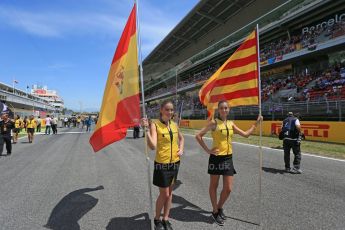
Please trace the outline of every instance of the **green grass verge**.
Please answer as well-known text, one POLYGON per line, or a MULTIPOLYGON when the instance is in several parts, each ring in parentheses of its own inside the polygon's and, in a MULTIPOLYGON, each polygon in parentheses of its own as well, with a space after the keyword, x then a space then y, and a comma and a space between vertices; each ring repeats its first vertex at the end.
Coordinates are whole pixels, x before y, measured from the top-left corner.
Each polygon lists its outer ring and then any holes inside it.
MULTIPOLYGON (((317 155, 331 157, 341 159, 345 159, 345 144, 339 144, 327 143, 312 141, 308 141, 304 140, 306 141, 302 141, 301 148, 302 152, 317 155)), ((262 146, 278 149, 282 149, 282 141, 275 137, 270 137, 262 136, 262 146)), ((250 144, 255 145, 259 145, 259 136, 251 136, 248 138, 244 138, 238 135, 234 135, 233 141, 237 142, 250 144)), ((196 134, 197 130, 184 128, 180 128, 182 133, 191 134, 196 134)), ((207 133, 206 136, 211 137, 210 133, 207 133)))

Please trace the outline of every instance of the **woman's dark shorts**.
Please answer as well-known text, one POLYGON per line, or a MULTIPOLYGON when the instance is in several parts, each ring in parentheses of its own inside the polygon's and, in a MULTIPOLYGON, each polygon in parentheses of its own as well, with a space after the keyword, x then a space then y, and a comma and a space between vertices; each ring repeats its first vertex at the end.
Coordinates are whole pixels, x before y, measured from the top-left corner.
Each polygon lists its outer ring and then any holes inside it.
POLYGON ((175 163, 168 163, 166 164, 154 162, 153 182, 153 184, 159 187, 164 188, 168 187, 174 183, 177 179, 178 171, 179 171, 180 161, 179 161, 175 163))
POLYGON ((13 131, 13 133, 17 133, 16 134, 20 133, 21 129, 19 128, 14 128, 13 131))
POLYGON ((215 175, 223 175, 232 176, 237 173, 236 172, 234 168, 232 157, 232 155, 224 156, 220 156, 210 155, 209 159, 208 168, 208 174, 215 175))
POLYGON ((35 130, 34 128, 27 128, 27 133, 29 133, 33 134, 35 130))

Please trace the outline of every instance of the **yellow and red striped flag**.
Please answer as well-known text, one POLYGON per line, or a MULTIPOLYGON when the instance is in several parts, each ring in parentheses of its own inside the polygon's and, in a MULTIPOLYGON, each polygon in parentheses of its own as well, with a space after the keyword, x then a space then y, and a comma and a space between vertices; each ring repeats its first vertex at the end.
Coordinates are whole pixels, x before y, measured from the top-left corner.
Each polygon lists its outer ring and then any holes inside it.
POLYGON ((114 142, 122 139, 126 136, 127 128, 139 124, 140 114, 139 82, 137 36, 136 25, 136 5, 134 5, 118 44, 109 72, 100 112, 95 130, 89 141, 96 153, 104 147, 114 142))
POLYGON ((258 68, 259 64, 257 50, 258 45, 257 42, 257 32, 255 29, 245 40, 241 45, 231 56, 203 85, 199 92, 199 98, 202 104, 206 106, 210 116, 213 115, 214 111, 217 107, 219 101, 227 100, 231 107, 247 105, 259 105, 259 75, 258 68))

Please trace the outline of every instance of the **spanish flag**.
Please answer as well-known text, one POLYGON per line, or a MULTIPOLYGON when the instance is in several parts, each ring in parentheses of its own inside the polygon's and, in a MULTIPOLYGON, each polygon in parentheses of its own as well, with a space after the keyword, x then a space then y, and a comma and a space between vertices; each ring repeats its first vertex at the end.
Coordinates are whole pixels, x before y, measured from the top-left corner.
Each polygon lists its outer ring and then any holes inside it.
POLYGON ((134 5, 118 44, 116 51, 111 64, 105 89, 101 108, 96 128, 89 141, 96 153, 104 147, 116 141, 123 139, 126 135, 128 127, 134 126, 139 124, 140 114, 139 83, 138 52, 137 45, 136 22, 136 5, 134 5))
POLYGON ((202 104, 206 106, 210 116, 213 115, 219 101, 226 100, 231 107, 249 105, 259 105, 259 71, 258 73, 259 63, 257 51, 258 46, 257 41, 257 31, 255 30, 249 35, 241 45, 231 56, 203 85, 199 92, 199 98, 202 104))

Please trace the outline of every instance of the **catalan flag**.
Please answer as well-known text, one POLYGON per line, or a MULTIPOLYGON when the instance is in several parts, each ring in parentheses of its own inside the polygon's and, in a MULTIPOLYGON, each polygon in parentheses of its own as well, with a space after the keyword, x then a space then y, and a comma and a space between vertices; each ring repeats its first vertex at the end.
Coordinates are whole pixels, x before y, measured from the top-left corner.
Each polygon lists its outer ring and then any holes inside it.
POLYGON ((231 56, 203 85, 199 92, 199 98, 202 104, 206 106, 209 114, 213 114, 218 105, 218 101, 226 100, 231 107, 249 105, 259 105, 259 74, 258 69, 259 69, 257 49, 258 46, 257 41, 257 32, 255 29, 245 40, 241 45, 231 56))
POLYGON ((134 5, 118 44, 115 54, 113 58, 107 80, 100 112, 95 130, 89 141, 96 153, 104 147, 114 142, 122 139, 126 136, 127 128, 139 124, 140 114, 139 83, 138 53, 137 44, 136 17, 136 5, 134 5))

